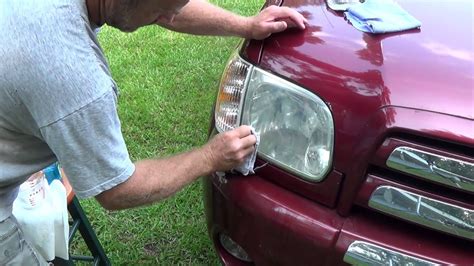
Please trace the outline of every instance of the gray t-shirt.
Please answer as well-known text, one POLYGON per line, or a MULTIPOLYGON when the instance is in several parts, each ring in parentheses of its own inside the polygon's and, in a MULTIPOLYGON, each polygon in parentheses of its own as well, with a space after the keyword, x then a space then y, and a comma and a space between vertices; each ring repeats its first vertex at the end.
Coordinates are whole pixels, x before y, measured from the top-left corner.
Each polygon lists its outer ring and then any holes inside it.
POLYGON ((105 59, 89 21, 85 0, 0 0, 0 92, 0 222, 11 214, 12 201, 16 198, 19 185, 33 173, 58 160, 79 197, 92 197, 125 181, 133 174, 135 167, 131 161, 122 135, 116 107, 117 97, 115 84, 111 76, 105 59))

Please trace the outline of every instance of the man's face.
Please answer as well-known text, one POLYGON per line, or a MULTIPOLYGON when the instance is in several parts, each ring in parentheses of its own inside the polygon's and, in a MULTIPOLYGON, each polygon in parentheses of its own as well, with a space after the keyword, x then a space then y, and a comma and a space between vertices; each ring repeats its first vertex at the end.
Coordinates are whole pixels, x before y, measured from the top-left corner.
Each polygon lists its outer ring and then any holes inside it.
POLYGON ((180 11, 190 0, 141 0, 136 7, 126 10, 119 8, 113 11, 112 23, 109 23, 110 25, 118 28, 123 31, 130 32, 134 31, 140 27, 152 24, 165 23, 171 22, 180 11))
POLYGON ((158 17, 155 18, 152 23, 160 22, 163 23, 173 22, 174 16, 178 14, 183 7, 190 1, 188 0, 162 0, 159 2, 161 2, 159 6, 158 7, 158 17))

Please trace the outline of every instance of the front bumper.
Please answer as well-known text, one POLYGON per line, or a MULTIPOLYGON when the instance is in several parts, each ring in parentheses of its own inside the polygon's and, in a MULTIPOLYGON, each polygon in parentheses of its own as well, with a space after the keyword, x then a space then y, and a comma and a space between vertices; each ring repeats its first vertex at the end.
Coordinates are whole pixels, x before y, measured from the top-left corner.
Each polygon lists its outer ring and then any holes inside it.
MULTIPOLYGON (((216 250, 224 265, 243 265, 247 264, 228 254, 218 241, 220 233, 228 235, 244 249, 256 265, 345 265, 352 260, 348 260, 348 251, 351 244, 362 242, 372 244, 393 252, 401 254, 407 258, 413 257, 423 262, 442 264, 460 264, 473 263, 474 259, 470 250, 471 242, 457 239, 449 236, 434 234, 429 230, 412 225, 394 221, 388 217, 360 208, 352 211, 350 217, 341 217, 335 210, 325 207, 274 184, 261 177, 256 175, 248 177, 234 176, 223 178, 212 176, 204 178, 205 203, 208 229, 216 250)), ((386 258, 397 265, 396 261, 386 258)), ((360 258, 359 262, 365 259, 360 258)))
POLYGON ((289 192, 257 176, 249 177, 232 177, 225 179, 220 179, 216 177, 206 177, 204 181, 207 219, 209 232, 219 254, 226 265, 239 265, 240 261, 230 259, 220 245, 218 239, 218 233, 225 233, 245 249, 256 264, 261 265, 284 265, 318 264, 331 252, 337 240, 342 221, 334 211, 317 205, 306 199, 289 192))

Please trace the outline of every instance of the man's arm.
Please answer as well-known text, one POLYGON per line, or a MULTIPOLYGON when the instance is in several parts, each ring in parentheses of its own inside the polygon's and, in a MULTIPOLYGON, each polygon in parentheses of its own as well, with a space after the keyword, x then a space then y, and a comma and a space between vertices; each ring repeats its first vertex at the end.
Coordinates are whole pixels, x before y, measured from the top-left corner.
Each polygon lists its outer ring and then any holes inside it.
POLYGON ((251 17, 244 17, 223 9, 203 0, 190 0, 188 4, 184 6, 180 13, 174 19, 171 23, 160 23, 160 25, 172 30, 186 33, 202 35, 237 36, 245 38, 264 39, 273 33, 280 32, 290 27, 297 27, 303 30, 307 21, 301 14, 291 8, 285 7, 270 6, 255 16, 251 17))
POLYGON ((140 206, 152 203, 170 196, 199 177, 217 171, 224 171, 229 170, 243 163, 244 159, 253 151, 256 140, 254 136, 250 134, 250 127, 246 126, 242 126, 234 130, 217 135, 202 147, 194 150, 173 156, 168 158, 144 160, 140 161, 135 164, 136 168, 135 172, 128 180, 121 184, 96 196, 96 198, 103 207, 110 210, 123 209, 140 206))

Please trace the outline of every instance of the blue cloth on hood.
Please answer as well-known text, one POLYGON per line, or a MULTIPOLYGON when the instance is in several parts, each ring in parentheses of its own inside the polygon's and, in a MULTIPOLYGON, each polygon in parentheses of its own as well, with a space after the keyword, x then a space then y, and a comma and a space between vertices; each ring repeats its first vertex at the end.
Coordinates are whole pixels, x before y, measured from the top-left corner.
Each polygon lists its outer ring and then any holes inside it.
POLYGON ((351 22, 353 26, 359 30, 366 32, 377 34, 402 31, 415 28, 419 28, 421 26, 421 22, 409 14, 396 3, 390 0, 367 0, 363 3, 357 5, 349 6, 345 14, 346 18, 351 22))

